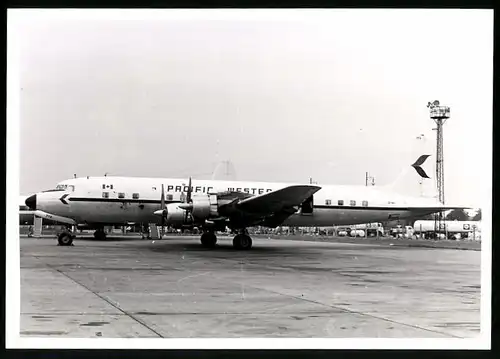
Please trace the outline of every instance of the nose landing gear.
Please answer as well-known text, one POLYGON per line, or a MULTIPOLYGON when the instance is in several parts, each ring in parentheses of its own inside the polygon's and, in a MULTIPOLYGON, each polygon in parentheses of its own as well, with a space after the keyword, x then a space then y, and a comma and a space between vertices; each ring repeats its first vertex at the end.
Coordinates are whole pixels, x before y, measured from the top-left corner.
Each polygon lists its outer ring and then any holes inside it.
POLYGON ((58 245, 63 246, 72 246, 73 244, 73 239, 76 237, 69 231, 64 231, 58 235, 58 245))

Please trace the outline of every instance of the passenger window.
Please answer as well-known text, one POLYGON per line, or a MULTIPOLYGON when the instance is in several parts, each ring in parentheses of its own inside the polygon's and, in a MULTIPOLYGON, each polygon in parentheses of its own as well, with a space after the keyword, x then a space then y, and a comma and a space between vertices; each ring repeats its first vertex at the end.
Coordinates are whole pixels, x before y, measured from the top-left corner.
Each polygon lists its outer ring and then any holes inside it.
POLYGON ((139 193, 133 193, 132 198, 135 199, 139 199, 139 193))
POLYGON ((368 205, 368 201, 364 200, 363 202, 362 200, 362 206, 367 207, 368 205))
POLYGON ((329 199, 325 200, 325 204, 329 206, 330 204, 331 206, 331 201, 332 200, 329 199))
POLYGON ((109 192, 102 192, 102 197, 105 198, 109 198, 109 192))
POLYGON ((125 193, 118 193, 118 198, 122 198, 121 199, 125 198, 125 193))
POLYGON ((171 194, 167 194, 166 198, 168 201, 172 201, 173 199, 173 195, 171 194))
POLYGON ((356 206, 356 201, 355 200, 351 200, 350 203, 351 206, 356 206))
POLYGON ((343 206, 344 205, 344 201, 342 200, 338 200, 338 204, 339 206, 343 206))

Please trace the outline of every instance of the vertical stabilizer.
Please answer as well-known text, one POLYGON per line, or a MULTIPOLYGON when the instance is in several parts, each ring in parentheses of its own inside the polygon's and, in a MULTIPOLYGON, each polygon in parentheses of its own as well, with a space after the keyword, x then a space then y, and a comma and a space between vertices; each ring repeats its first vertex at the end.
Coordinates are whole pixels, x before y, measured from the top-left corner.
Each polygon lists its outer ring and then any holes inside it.
POLYGON ((229 160, 225 160, 227 161, 223 161, 219 162, 212 174, 212 180, 226 180, 233 181, 237 180, 236 171, 231 161, 229 160))
POLYGON ((388 185, 386 189, 400 194, 414 197, 431 198, 437 198, 437 191, 435 177, 435 167, 431 159, 431 155, 426 154, 422 154, 407 166, 400 174, 395 181, 388 185))

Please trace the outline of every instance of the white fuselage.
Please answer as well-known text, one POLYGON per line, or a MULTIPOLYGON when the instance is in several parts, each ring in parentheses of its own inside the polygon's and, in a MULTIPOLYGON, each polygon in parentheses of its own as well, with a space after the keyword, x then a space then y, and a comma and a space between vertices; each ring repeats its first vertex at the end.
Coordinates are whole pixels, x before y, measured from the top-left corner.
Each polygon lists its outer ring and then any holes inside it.
MULTIPOLYGON (((160 208, 161 186, 164 185, 166 203, 183 201, 188 188, 188 179, 161 178, 107 177, 92 177, 71 179, 58 183, 59 190, 52 190, 38 193, 36 209, 57 215, 74 219, 78 223, 98 224, 159 223, 160 218, 152 213, 160 208)), ((286 219, 283 226, 325 226, 387 221, 391 219, 417 217, 439 211, 439 204, 430 199, 406 197, 373 187, 355 186, 325 185, 314 195, 313 212, 306 214, 299 211, 286 219)), ((209 192, 238 191, 258 195, 279 189, 291 185, 286 183, 198 180, 192 180, 192 196, 205 195, 209 192)))

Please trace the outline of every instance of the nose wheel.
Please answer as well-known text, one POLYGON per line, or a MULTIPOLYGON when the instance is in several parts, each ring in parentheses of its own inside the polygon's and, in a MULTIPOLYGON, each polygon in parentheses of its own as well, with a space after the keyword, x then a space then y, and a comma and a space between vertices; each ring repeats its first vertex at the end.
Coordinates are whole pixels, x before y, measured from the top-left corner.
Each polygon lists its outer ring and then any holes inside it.
POLYGON ((58 244, 61 246, 71 246, 73 242, 74 236, 71 232, 67 231, 64 231, 58 235, 58 244))
POLYGON ((233 241, 233 245, 235 249, 243 250, 247 250, 251 249, 252 245, 252 241, 251 237, 247 234, 243 233, 244 234, 239 234, 234 237, 233 241))

